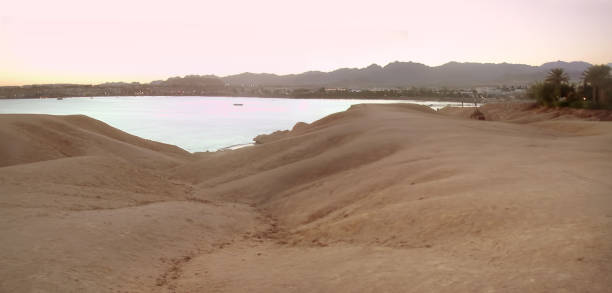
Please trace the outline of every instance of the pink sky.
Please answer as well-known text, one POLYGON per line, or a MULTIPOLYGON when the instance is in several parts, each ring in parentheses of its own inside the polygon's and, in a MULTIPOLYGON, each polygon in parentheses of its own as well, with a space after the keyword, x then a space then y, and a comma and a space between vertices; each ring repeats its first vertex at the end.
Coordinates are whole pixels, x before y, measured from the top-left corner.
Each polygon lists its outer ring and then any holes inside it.
POLYGON ((207 74, 226 75, 244 72, 297 73, 310 70, 328 71, 342 67, 363 67, 373 63, 384 65, 395 60, 419 62, 434 66, 453 61, 524 63, 534 65, 557 60, 603 63, 612 62, 612 0, 554 0, 390 1, 332 1, 328 0, 292 1, 261 0, 257 1, 173 1, 115 0, 97 1, 73 0, 35 1, 4 1, 0 14, 0 85, 67 82, 76 83, 97 83, 109 81, 148 81, 186 74, 207 74))

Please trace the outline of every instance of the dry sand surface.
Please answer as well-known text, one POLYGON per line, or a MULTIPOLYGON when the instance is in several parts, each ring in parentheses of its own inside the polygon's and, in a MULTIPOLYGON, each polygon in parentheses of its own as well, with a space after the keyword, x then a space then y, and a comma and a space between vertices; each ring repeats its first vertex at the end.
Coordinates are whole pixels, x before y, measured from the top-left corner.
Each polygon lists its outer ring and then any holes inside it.
POLYGON ((435 112, 426 107, 405 105, 359 105, 309 124, 300 123, 292 130, 258 137, 258 145, 231 151, 190 154, 176 147, 138 138, 85 116, 0 115, 0 292, 612 292, 612 122, 588 121, 608 114, 562 114, 499 104, 482 108, 489 121, 466 120, 471 110, 447 109, 435 112))

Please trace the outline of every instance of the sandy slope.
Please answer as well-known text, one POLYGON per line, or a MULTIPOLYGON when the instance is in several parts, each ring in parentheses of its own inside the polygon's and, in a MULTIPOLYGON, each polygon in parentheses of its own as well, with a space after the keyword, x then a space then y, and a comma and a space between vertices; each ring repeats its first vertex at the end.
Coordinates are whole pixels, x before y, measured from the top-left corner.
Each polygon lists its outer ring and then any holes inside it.
POLYGON ((0 116, 0 163, 0 218, 0 261, 0 291, 15 292, 124 292, 353 292, 357 291, 432 292, 609 292, 612 280, 612 122, 581 121, 523 109, 488 109, 486 115, 502 121, 473 121, 460 110, 433 111, 416 105, 359 105, 308 125, 299 123, 293 130, 260 137, 255 147, 207 154, 188 155, 177 148, 136 138, 82 116, 0 116))
POLYGON ((129 135, 90 118, 78 116, 3 115, 0 118, 0 132, 2 136, 0 159, 7 166, 0 168, 0 261, 0 292, 114 292, 119 289, 146 292, 152 288, 161 288, 173 276, 170 271, 175 263, 180 263, 190 256, 210 249, 233 238, 235 234, 254 227, 255 214, 250 206, 202 201, 191 197, 192 187, 169 179, 164 170, 184 163, 191 159, 190 154, 176 147, 148 141, 129 135))

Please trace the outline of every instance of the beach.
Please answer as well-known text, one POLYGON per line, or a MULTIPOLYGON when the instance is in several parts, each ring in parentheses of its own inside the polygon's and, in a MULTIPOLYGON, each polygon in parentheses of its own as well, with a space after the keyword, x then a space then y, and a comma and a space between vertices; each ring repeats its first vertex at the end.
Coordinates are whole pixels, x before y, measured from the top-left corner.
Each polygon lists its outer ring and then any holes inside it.
POLYGON ((137 137, 83 115, 1 114, 0 123, 0 292, 443 292, 610 292, 612 280, 612 122, 610 112, 544 110, 526 106, 487 105, 482 108, 486 121, 468 119, 473 109, 447 108, 436 111, 418 104, 359 104, 309 124, 297 123, 292 130, 258 136, 253 146, 214 152, 190 153, 178 147, 137 137))

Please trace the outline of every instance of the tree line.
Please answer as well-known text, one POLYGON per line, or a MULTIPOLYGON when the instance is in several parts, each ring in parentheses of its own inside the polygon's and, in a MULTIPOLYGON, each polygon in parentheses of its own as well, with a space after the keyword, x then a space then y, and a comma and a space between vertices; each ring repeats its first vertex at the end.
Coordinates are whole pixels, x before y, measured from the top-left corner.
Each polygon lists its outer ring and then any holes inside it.
POLYGON ((604 65, 594 65, 583 72, 580 83, 570 83, 567 73, 562 68, 555 68, 550 70, 544 81, 535 83, 528 89, 527 93, 528 97, 536 100, 539 104, 547 106, 558 107, 589 108, 605 108, 612 109, 612 79, 610 66, 604 65))

